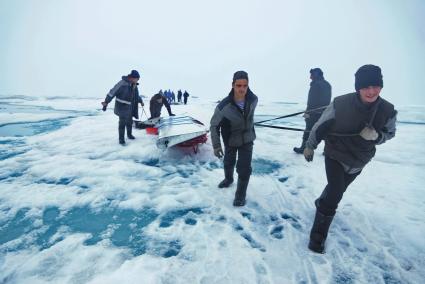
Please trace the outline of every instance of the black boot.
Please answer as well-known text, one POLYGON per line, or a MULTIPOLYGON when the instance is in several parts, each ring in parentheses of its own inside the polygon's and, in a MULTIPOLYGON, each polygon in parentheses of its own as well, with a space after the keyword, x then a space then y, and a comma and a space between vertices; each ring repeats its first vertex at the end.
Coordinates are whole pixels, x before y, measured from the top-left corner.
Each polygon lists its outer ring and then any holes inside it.
POLYGON ((132 124, 127 124, 126 127, 127 131, 127 135, 128 139, 134 140, 135 138, 132 134, 132 124))
POLYGON ((233 202, 233 206, 244 206, 246 202, 245 198, 246 196, 247 187, 249 182, 249 179, 245 180, 240 180, 242 179, 238 178, 237 189, 235 194, 235 198, 233 202))
POLYGON ((125 130, 126 129, 122 128, 117 129, 119 130, 119 144, 124 145, 125 145, 124 134, 125 130))
POLYGON ((324 253, 325 247, 325 243, 327 236, 329 228, 332 222, 334 216, 326 216, 321 213, 317 210, 316 211, 314 222, 311 230, 309 243, 308 248, 314 252, 319 253, 324 253))
POLYGON ((299 147, 295 147, 293 148, 294 152, 296 152, 298 154, 303 154, 305 147, 306 141, 303 141, 301 146, 299 147))
POLYGON ((221 188, 226 188, 230 186, 233 182, 234 181, 233 176, 234 168, 228 169, 225 168, 224 173, 225 171, 225 179, 219 183, 218 187, 221 188))

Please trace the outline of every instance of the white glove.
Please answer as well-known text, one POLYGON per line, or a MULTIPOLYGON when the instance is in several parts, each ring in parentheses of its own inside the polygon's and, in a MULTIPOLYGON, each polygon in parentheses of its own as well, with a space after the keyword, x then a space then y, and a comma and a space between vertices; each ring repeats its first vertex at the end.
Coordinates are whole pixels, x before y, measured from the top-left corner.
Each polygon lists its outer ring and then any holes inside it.
POLYGON ((366 140, 373 141, 377 140, 379 136, 378 132, 372 127, 366 126, 367 127, 363 128, 359 135, 364 139, 366 140))

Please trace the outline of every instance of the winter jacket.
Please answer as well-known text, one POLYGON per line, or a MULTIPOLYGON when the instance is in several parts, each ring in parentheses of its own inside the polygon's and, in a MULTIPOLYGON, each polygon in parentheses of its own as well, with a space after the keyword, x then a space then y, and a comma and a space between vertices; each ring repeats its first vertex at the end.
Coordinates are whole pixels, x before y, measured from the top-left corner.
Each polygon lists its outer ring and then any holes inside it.
MULTIPOLYGON (((315 79, 310 83, 310 87, 308 95, 307 107, 306 111, 313 109, 322 107, 330 105, 331 99, 331 85, 327 81, 322 78, 318 78, 320 79, 315 79)), ((309 113, 311 119, 317 121, 322 113, 323 113, 324 109, 322 109, 309 113)))
POLYGON ((114 113, 118 116, 127 118, 132 116, 138 119, 138 107, 137 103, 143 103, 143 101, 139 94, 137 86, 138 84, 134 85, 128 80, 127 76, 122 76, 122 80, 119 81, 110 91, 105 98, 105 102, 109 104, 115 96, 115 102, 114 113))
POLYGON ((248 89, 245 99, 245 104, 243 112, 237 105, 234 100, 234 94, 233 89, 226 98, 221 101, 217 106, 210 122, 210 129, 212 142, 214 149, 221 147, 220 138, 220 131, 225 146, 235 147, 239 147, 247 143, 253 142, 255 140, 256 136, 254 128, 254 113, 258 100, 257 96, 248 88, 248 89))
POLYGON ((361 102, 360 96, 357 92, 341 96, 335 98, 332 104, 327 107, 318 121, 313 127, 308 140, 306 146, 310 148, 315 149, 322 139, 325 139, 325 155, 340 162, 348 173, 358 172, 374 157, 376 150, 375 146, 381 144, 395 136, 396 128, 396 118, 397 112, 392 104, 380 97, 373 103, 368 105, 361 102), (370 124, 377 131, 379 136, 376 141, 369 141, 362 138, 359 134, 363 128, 370 124))
POLYGON ((151 118, 161 117, 161 110, 163 105, 165 106, 167 110, 169 115, 171 115, 172 114, 170 105, 169 104, 167 100, 164 96, 160 94, 157 94, 153 96, 150 101, 150 108, 151 118), (157 102, 158 98, 159 99, 162 98, 162 102, 160 103, 157 102))

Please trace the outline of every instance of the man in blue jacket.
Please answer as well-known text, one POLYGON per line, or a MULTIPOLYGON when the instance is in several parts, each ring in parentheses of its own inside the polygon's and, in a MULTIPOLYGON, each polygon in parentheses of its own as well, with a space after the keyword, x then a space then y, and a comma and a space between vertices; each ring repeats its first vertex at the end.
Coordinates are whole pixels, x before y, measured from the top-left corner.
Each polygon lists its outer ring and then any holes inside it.
POLYGON ((137 87, 140 76, 137 70, 132 70, 130 74, 126 76, 122 76, 122 78, 110 91, 102 104, 105 111, 107 106, 115 96, 115 103, 114 112, 119 118, 119 124, 118 128, 119 136, 119 142, 121 145, 125 145, 124 132, 125 134, 125 127, 127 130, 127 137, 130 139, 136 139, 132 134, 132 117, 138 118, 138 108, 137 104, 139 103, 144 106, 143 100, 139 95, 138 87, 137 87))

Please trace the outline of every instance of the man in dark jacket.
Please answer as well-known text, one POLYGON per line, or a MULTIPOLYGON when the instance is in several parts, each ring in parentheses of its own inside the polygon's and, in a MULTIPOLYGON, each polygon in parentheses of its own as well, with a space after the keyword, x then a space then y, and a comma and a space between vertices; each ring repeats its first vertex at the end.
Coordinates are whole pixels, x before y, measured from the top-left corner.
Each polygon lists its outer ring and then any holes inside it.
POLYGON ((328 183, 319 198, 315 201, 316 213, 310 236, 309 248, 314 252, 323 253, 327 234, 339 203, 347 187, 357 177, 368 162, 374 157, 376 150, 375 146, 383 143, 395 136, 396 128, 396 111, 391 103, 379 97, 383 84, 381 70, 378 66, 370 65, 363 65, 355 74, 355 86, 356 92, 337 97, 333 101, 326 109, 318 121, 313 127, 306 145, 304 155, 307 161, 312 161, 315 149, 323 138, 325 142, 325 166, 328 183))
POLYGON ((179 103, 181 102, 182 96, 182 91, 180 90, 178 90, 177 98, 179 103))
POLYGON ((171 112, 171 108, 170 105, 165 97, 159 93, 157 93, 151 98, 150 103, 150 111, 151 115, 150 119, 160 117, 161 115, 161 110, 163 105, 165 106, 168 112, 169 116, 176 116, 171 112))
POLYGON ((319 68, 315 68, 310 70, 310 77, 311 81, 308 96, 307 107, 306 112, 304 115, 306 126, 303 136, 303 140, 300 147, 294 147, 293 149, 297 154, 302 154, 304 150, 306 141, 313 126, 319 119, 324 109, 314 110, 316 111, 310 111, 319 108, 324 107, 330 104, 331 100, 331 86, 324 78, 322 70, 319 68))
POLYGON ((238 177, 237 189, 233 203, 234 206, 244 206, 247 188, 252 170, 251 165, 253 146, 253 142, 256 137, 254 127, 254 113, 258 100, 257 96, 252 93, 248 86, 248 74, 243 71, 238 71, 233 75, 232 89, 228 96, 221 101, 217 106, 211 119, 210 126, 211 138, 214 150, 214 154, 220 159, 223 155, 220 139, 220 132, 222 137, 225 148, 224 155, 224 169, 225 179, 217 186, 220 188, 229 187, 233 182, 233 176, 235 164, 237 169, 238 177), (238 155, 238 160, 236 164, 236 155, 238 155))
POLYGON ((127 137, 130 139, 136 139, 132 134, 132 117, 138 118, 138 111, 137 102, 144 106, 143 100, 139 95, 138 89, 137 87, 140 76, 137 70, 132 70, 130 74, 126 76, 122 76, 122 78, 110 91, 107 95, 105 99, 102 103, 104 112, 107 106, 112 100, 115 96, 115 103, 114 112, 119 118, 119 124, 118 128, 119 136, 119 142, 121 145, 125 145, 124 132, 125 134, 125 128, 127 128, 127 137))
POLYGON ((184 101, 185 106, 186 105, 188 100, 189 94, 185 89, 185 92, 183 93, 184 101))

